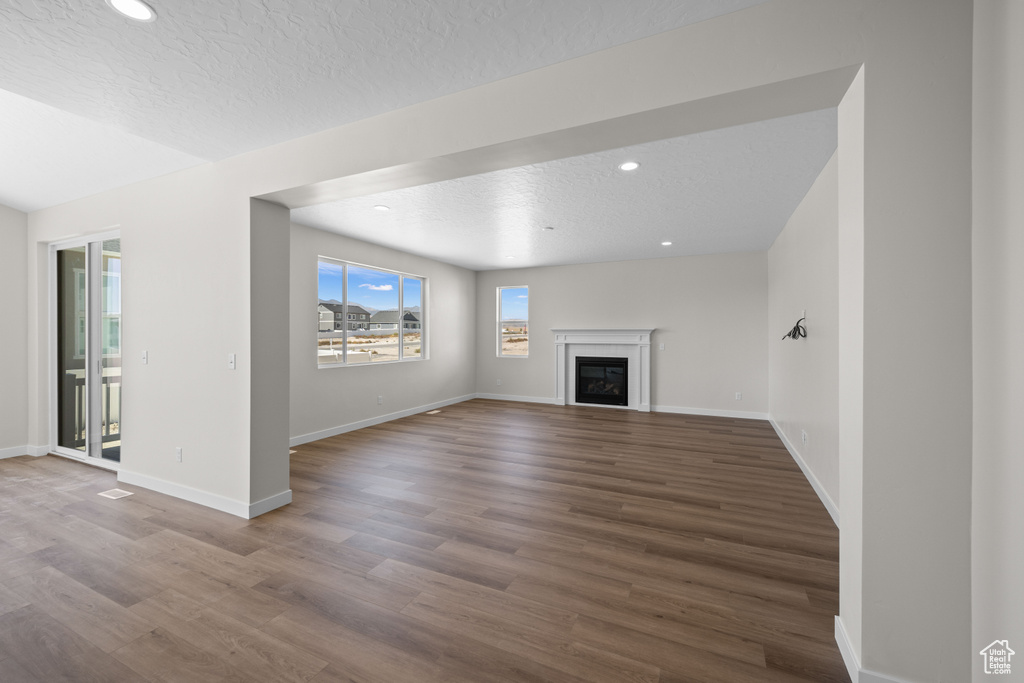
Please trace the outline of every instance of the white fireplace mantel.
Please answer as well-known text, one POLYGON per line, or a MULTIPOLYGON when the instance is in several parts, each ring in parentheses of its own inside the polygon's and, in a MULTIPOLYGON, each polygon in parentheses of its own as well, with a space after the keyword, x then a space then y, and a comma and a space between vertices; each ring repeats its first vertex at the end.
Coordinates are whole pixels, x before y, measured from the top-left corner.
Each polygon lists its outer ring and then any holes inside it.
POLYGON ((556 403, 560 405, 575 405, 575 357, 580 356, 597 355, 628 358, 629 362, 628 408, 646 412, 650 412, 650 388, 651 366, 650 341, 654 328, 553 328, 556 348, 556 403))

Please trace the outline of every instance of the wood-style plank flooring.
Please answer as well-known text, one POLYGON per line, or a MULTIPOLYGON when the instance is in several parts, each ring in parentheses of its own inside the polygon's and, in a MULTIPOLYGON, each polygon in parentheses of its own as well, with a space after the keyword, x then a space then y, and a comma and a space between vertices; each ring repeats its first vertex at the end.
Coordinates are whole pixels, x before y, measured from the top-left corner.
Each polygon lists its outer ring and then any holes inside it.
POLYGON ((832 632, 838 605, 838 530, 767 422, 476 400, 297 447, 291 461, 293 504, 248 521, 115 481, 114 474, 55 457, 0 459, 0 681, 371 681, 375 682, 488 681, 807 682, 848 681, 832 632), (136 494, 113 501, 95 494, 117 486, 136 494))

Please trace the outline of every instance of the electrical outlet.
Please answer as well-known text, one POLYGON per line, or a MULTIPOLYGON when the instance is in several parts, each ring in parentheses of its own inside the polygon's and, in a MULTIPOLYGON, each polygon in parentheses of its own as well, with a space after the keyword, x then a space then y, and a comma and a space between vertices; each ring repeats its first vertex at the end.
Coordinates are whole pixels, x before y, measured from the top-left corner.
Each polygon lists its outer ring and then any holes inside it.
POLYGON ((742 400, 742 392, 736 392, 735 395, 735 400, 742 400))
POLYGON ((177 462, 182 462, 182 448, 180 447, 176 447, 175 450, 175 457, 177 462))
POLYGON ((384 396, 380 395, 377 397, 377 401, 378 405, 382 405, 383 403, 383 397, 384 396))
POLYGON ((501 386, 502 385, 502 381, 499 377, 499 379, 497 379, 497 386, 501 386))
POLYGON ((659 343, 659 350, 664 351, 665 349, 665 344, 663 343, 659 343))
POLYGON ((802 444, 806 446, 807 442, 808 436, 806 432, 807 431, 801 430, 801 436, 802 444))

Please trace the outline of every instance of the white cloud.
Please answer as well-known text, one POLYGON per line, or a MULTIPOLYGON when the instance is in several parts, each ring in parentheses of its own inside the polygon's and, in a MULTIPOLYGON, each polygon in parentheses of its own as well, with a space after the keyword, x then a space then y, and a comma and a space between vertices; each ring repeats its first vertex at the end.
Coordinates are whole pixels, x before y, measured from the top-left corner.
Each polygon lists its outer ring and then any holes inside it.
POLYGON ((380 285, 374 285, 365 283, 358 286, 361 288, 367 288, 373 291, 392 291, 394 287, 390 284, 380 285))
POLYGON ((518 295, 517 299, 518 298, 523 299, 528 299, 528 295, 518 295))

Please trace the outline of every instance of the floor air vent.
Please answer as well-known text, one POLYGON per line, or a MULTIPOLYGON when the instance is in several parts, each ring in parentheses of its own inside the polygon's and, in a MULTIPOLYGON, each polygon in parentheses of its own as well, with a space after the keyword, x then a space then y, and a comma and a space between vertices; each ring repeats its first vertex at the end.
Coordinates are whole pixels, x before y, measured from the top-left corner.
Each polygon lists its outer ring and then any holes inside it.
POLYGON ((113 499, 117 499, 128 496, 133 495, 133 493, 119 489, 114 489, 99 493, 98 495, 108 498, 113 499))

